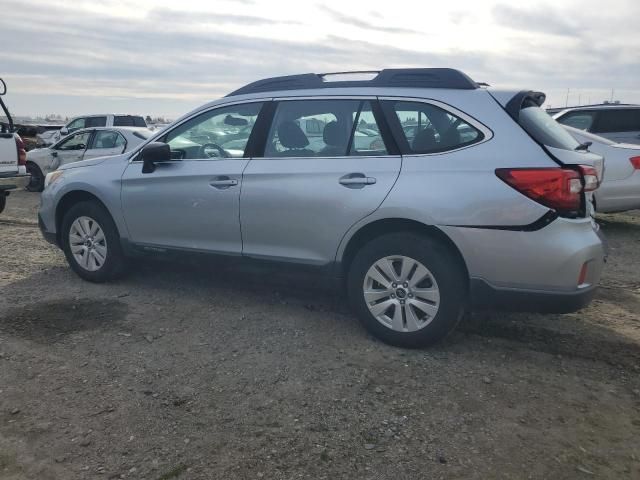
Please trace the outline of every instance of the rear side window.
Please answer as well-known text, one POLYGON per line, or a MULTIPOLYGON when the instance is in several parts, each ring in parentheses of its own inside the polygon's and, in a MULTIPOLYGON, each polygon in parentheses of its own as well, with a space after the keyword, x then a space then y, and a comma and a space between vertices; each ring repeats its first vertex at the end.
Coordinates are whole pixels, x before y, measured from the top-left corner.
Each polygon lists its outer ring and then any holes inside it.
POLYGON ((387 151, 369 102, 355 99, 338 99, 336 100, 292 100, 282 101, 278 104, 268 137, 265 150, 265 157, 338 157, 350 155, 355 156, 375 156, 386 155, 387 151))
POLYGON ((518 122, 526 132, 534 138, 539 143, 554 148, 569 150, 573 150, 580 145, 564 128, 545 111, 536 105, 526 106, 519 111, 518 122))
POLYGON ((114 126, 120 126, 141 127, 145 127, 147 126, 144 119, 139 116, 120 115, 114 117, 114 126))
POLYGON ((594 120, 595 116, 595 112, 571 112, 564 115, 556 121, 562 124, 576 128, 582 130, 588 130, 592 127, 594 120))
POLYGON ((401 101, 383 101, 387 115, 394 116, 400 126, 397 136, 401 136, 399 140, 408 154, 423 154, 444 152, 468 146, 481 141, 485 137, 477 128, 450 112, 430 103, 401 101))
POLYGON ((593 133, 631 132, 636 131, 640 131, 640 109, 622 109, 618 110, 612 109, 603 109, 598 112, 597 119, 592 130, 593 133))
POLYGON ((92 127, 102 127, 106 126, 106 118, 105 116, 102 116, 98 117, 90 117, 86 118, 85 127, 85 128, 92 127))

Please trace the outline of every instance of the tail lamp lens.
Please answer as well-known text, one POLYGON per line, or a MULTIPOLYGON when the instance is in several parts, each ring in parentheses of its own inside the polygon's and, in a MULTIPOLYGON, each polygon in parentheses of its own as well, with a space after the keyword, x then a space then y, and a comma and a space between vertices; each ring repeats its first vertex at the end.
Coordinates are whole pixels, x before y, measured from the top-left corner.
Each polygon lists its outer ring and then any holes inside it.
POLYGON ((629 159, 631 163, 634 168, 640 170, 640 156, 634 156, 636 157, 632 157, 629 159))
POLYGON ((581 205, 582 181, 580 173, 574 169, 556 168, 520 168, 516 169, 497 169, 496 174, 499 178, 516 190, 535 201, 550 208, 561 211, 569 211, 574 212, 579 210, 581 205))

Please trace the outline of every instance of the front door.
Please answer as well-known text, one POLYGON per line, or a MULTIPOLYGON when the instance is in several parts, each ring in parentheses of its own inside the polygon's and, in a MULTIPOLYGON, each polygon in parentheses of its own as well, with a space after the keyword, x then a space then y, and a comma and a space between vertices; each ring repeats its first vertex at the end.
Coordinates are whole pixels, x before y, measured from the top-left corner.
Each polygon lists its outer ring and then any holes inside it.
POLYGON ((243 238, 243 254, 250 257, 274 259, 320 265, 334 261, 340 241, 351 226, 377 209, 392 187, 400 172, 401 160, 400 155, 390 155, 389 140, 385 141, 380 133, 379 122, 372 111, 373 101, 356 99, 329 99, 325 100, 282 100, 278 104, 266 143, 264 157, 252 159, 244 173, 240 213, 243 238))
POLYGON ((156 169, 151 173, 143 173, 141 161, 132 160, 122 176, 122 206, 131 242, 143 245, 232 254, 240 254, 242 246, 239 217, 239 202, 243 171, 250 159, 244 157, 244 151, 262 104, 250 103, 213 109, 187 120, 168 131, 160 140, 167 143, 171 149, 172 161, 156 165, 156 169))
POLYGON ((90 140, 93 132, 90 130, 84 130, 84 131, 69 135, 67 138, 51 148, 51 164, 49 170, 50 171, 56 170, 59 166, 69 163, 76 162, 82 160, 90 140))

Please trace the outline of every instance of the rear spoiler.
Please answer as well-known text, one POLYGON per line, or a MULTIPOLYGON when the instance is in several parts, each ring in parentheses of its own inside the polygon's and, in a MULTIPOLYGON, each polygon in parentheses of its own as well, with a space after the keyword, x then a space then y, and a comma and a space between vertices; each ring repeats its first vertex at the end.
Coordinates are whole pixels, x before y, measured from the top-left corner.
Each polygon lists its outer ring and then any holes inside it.
MULTIPOLYGON (((14 130, 14 125, 13 120, 8 109, 3 101, 1 97, 6 94, 7 89, 6 84, 2 78, 0 78, 0 106, 4 113, 7 118, 9 127, 9 132, 7 133, 12 133, 14 130)), ((2 132, 5 133, 7 132, 2 132)))
POLYGON ((508 101, 504 108, 511 117, 517 122, 519 121, 519 117, 520 111, 524 108, 532 106, 542 106, 546 98, 545 94, 541 92, 531 91, 521 91, 508 101))

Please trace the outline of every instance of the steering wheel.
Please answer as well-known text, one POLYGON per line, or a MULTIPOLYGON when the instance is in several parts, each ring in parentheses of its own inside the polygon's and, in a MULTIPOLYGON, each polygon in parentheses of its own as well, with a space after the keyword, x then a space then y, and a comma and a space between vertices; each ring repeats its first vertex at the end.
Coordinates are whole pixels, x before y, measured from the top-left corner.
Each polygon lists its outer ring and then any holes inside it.
POLYGON ((200 148, 200 157, 205 158, 228 158, 229 156, 227 152, 219 145, 215 143, 204 143, 200 148), (217 155, 215 154, 217 151, 217 155))

